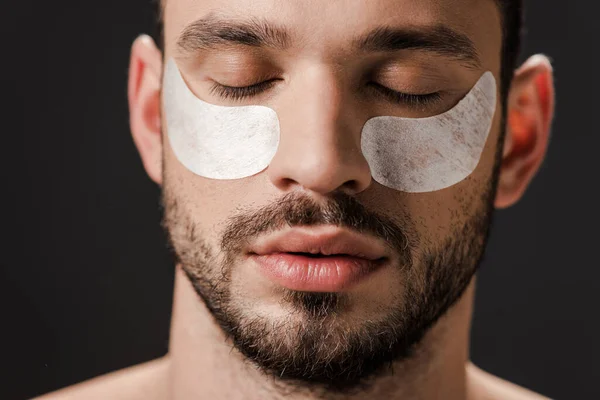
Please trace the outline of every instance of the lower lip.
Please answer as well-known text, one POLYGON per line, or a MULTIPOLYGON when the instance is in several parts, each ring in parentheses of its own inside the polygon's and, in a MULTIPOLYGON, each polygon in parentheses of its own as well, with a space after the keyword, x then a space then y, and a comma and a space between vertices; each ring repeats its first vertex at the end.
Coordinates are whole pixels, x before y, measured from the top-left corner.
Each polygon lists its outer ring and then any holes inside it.
POLYGON ((334 256, 312 257, 287 253, 274 253, 266 255, 255 255, 251 256, 258 264, 262 273, 272 281, 291 290, 300 291, 325 292, 337 292, 346 290, 365 278, 381 266, 383 259, 374 261, 350 256, 334 256))

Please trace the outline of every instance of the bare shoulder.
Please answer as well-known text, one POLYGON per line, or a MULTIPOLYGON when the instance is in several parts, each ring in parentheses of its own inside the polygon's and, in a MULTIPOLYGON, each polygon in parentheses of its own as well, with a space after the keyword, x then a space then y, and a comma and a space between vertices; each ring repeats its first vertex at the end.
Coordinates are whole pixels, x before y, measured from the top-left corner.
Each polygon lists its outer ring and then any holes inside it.
POLYGON ((468 388, 468 400, 549 400, 549 398, 495 376, 479 368, 470 362, 467 366, 468 388))
MULTIPOLYGON (((167 398, 166 380, 168 365, 168 358, 164 357, 152 361, 97 377, 87 381, 36 398, 36 400, 104 400, 108 398, 116 400, 162 400, 167 398)), ((548 398, 488 373, 470 363, 467 365, 468 387, 468 400, 549 400, 548 398)))
POLYGON ((130 400, 142 399, 147 400, 162 400, 167 398, 166 389, 166 379, 168 364, 168 358, 164 357, 155 360, 97 377, 87 381, 35 398, 39 400, 73 400, 77 399, 96 400, 112 399, 117 400, 125 399, 130 400))

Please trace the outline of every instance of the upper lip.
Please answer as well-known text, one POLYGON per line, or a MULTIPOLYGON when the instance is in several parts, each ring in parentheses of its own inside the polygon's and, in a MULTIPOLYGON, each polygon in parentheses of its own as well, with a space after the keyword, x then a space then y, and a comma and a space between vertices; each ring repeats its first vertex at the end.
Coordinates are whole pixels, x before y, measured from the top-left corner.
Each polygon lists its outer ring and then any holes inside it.
POLYGON ((320 254, 324 256, 333 255, 339 255, 350 256, 375 261, 389 256, 387 248, 380 240, 337 227, 324 225, 315 227, 292 228, 274 233, 257 239, 248 249, 249 255, 266 255, 276 253, 301 253, 320 254))

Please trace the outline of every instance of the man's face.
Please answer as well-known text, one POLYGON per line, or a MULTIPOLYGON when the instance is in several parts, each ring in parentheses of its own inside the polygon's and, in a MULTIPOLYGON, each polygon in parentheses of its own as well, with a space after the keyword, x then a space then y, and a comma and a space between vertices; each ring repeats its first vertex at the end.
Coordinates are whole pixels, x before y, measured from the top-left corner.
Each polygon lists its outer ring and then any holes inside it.
POLYGON ((166 226, 180 264, 202 299, 238 349, 261 368, 280 377, 347 389, 358 385, 389 362, 407 357, 426 331, 460 296, 474 275, 485 245, 496 184, 502 102, 498 102, 492 128, 477 168, 468 178, 446 189, 425 193, 404 193, 375 183, 360 149, 361 130, 367 120, 375 116, 426 117, 440 114, 454 106, 473 86, 485 71, 490 71, 500 80, 501 27, 499 10, 493 0, 423 0, 323 1, 167 0, 165 7, 165 59, 174 58, 193 93, 205 102, 223 106, 264 105, 277 111, 281 134, 279 148, 268 169, 247 178, 230 180, 212 180, 195 175, 181 164, 169 145, 167 124, 163 124, 163 192, 166 226), (218 42, 206 47, 188 27, 203 18, 205 24, 265 22, 286 33, 287 46, 280 48, 218 42), (416 46, 394 51, 361 51, 352 46, 356 38, 381 29, 439 34, 438 43, 460 40, 449 31, 472 43, 477 61, 440 49, 416 46), (274 82, 261 92, 239 99, 221 97, 214 85, 247 86, 266 81, 274 82), (322 255, 337 242, 346 242, 345 250, 332 253, 351 253, 350 246, 365 247, 370 254, 334 257, 322 255), (403 93, 440 95, 396 101, 382 94, 381 86, 403 93), (357 261, 362 272, 356 275, 348 265, 357 261), (289 252, 304 243, 314 243, 303 251, 289 252))

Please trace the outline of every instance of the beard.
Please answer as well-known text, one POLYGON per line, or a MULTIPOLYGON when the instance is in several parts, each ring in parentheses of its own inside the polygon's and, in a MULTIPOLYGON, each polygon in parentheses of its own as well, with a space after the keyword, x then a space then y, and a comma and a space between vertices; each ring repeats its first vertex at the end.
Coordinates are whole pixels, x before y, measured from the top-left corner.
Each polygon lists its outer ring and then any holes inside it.
POLYGON ((240 212, 228 219, 218 249, 213 249, 202 235, 201 229, 184 208, 166 181, 163 190, 164 226, 176 261, 188 277, 198 295, 233 346, 259 369, 291 387, 318 388, 339 393, 351 393, 367 387, 372 380, 396 363, 412 357, 423 337, 431 327, 463 294, 479 266, 487 241, 491 222, 496 182, 492 178, 481 197, 463 200, 463 212, 471 212, 454 225, 454 231, 439 243, 425 247, 423 243, 429 241, 419 237, 414 221, 407 215, 389 217, 369 210, 352 196, 337 192, 318 202, 305 195, 294 193, 283 196, 279 201, 257 210, 240 212), (232 285, 232 271, 239 266, 242 247, 256 237, 288 226, 333 225, 379 238, 393 248, 400 261, 396 267, 403 275, 402 287, 390 303, 378 310, 377 316, 347 317, 357 299, 345 292, 317 293, 279 289, 280 304, 291 310, 283 319, 257 315, 244 297, 243 292, 232 285))

